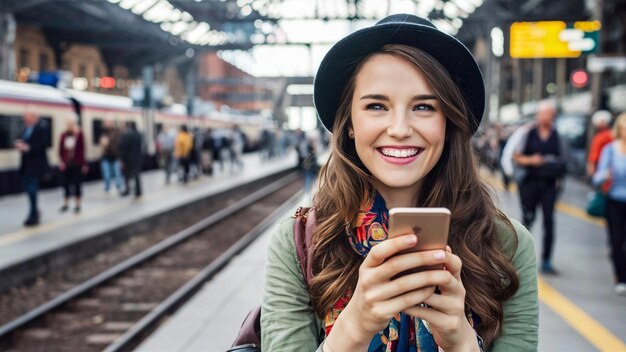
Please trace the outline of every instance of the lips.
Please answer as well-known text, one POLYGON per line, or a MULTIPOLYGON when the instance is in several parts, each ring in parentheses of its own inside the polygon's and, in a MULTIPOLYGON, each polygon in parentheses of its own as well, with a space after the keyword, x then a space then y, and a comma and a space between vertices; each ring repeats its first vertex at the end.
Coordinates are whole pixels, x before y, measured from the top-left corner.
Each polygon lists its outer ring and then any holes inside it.
POLYGON ((378 152, 382 159, 390 163, 395 164, 402 165, 410 163, 417 159, 418 155, 425 149, 420 147, 408 146, 386 146, 375 148, 378 152))

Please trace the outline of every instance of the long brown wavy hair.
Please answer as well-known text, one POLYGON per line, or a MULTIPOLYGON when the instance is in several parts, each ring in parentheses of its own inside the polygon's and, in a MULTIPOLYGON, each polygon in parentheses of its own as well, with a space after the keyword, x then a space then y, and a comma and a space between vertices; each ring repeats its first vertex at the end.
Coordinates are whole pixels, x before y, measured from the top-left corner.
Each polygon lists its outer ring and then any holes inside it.
MULTIPOLYGON (((457 86, 443 67, 427 53, 409 46, 389 44, 373 55, 382 53, 396 56, 407 60, 423 73, 438 98, 446 120, 446 140, 442 155, 434 167, 424 178, 415 206, 426 207, 448 207, 452 213, 449 237, 449 245, 463 262, 461 276, 466 292, 466 308, 478 314, 482 322, 475 328, 488 346, 501 334, 503 318, 503 303, 517 291, 519 284, 517 273, 511 259, 514 252, 504 253, 496 226, 497 219, 513 230, 512 225, 505 215, 496 208, 488 188, 480 179, 476 160, 470 145, 471 135, 476 126, 471 126, 470 113, 457 86)), ((347 291, 356 288, 359 267, 364 259, 352 250, 346 236, 345 225, 353 223, 364 200, 375 192, 373 185, 373 177, 358 158, 353 140, 348 137, 348 130, 351 125, 351 102, 355 87, 355 78, 369 55, 358 64, 342 95, 334 123, 330 158, 320 171, 319 190, 315 199, 317 226, 312 239, 313 248, 312 259, 314 276, 310 286, 311 300, 317 315, 322 318, 347 291)))

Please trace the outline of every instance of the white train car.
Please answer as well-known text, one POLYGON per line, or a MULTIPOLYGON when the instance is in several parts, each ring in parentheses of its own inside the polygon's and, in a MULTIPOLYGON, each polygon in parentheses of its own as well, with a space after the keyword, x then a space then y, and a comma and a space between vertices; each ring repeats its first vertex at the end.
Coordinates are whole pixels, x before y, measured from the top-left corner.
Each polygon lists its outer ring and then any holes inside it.
MULTIPOLYGON (((246 150, 253 150, 257 145, 262 127, 260 116, 248 116, 234 112, 211 112, 208 116, 192 117, 186 115, 182 106, 170 111, 153 110, 147 113, 142 109, 134 106, 131 98, 71 90, 61 90, 48 86, 21 83, 0 80, 0 195, 17 192, 20 188, 16 174, 19 167, 20 155, 14 148, 14 141, 20 138, 23 128, 22 118, 26 111, 31 111, 39 116, 47 127, 49 135, 48 161, 53 168, 58 164, 58 144, 68 119, 78 119, 84 135, 86 159, 94 167, 101 155, 102 151, 98 144, 104 122, 110 120, 120 128, 132 120, 145 138, 146 160, 153 160, 156 152, 155 139, 158 130, 163 126, 170 126, 177 129, 183 124, 191 128, 225 130, 238 125, 246 136, 246 150)), ((99 168, 91 167, 90 177, 97 177, 99 168)), ((143 167, 154 167, 156 162, 149 163, 143 167)))

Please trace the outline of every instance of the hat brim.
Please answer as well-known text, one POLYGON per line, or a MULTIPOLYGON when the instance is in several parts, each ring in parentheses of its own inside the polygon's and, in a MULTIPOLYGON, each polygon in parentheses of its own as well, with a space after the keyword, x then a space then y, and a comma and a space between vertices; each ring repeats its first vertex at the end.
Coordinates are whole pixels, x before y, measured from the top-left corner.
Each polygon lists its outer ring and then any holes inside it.
POLYGON ((470 120, 470 128, 474 133, 480 124, 484 110, 485 102, 485 89, 480 68, 467 48, 455 38, 436 29, 424 25, 401 23, 385 23, 359 30, 342 39, 333 46, 324 58, 321 63, 314 81, 314 103, 322 123, 331 132, 342 94, 348 81, 358 64, 364 57, 381 49, 386 44, 401 44, 417 48, 429 54, 445 68, 459 88, 471 113, 470 120))

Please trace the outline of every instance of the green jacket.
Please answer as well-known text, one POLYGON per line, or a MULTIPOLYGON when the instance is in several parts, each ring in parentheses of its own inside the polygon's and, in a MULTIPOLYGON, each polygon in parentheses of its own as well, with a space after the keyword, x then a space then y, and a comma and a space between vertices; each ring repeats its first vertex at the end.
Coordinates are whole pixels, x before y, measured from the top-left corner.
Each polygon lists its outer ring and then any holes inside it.
MULTIPOLYGON (((299 265, 295 248, 293 232, 295 220, 291 218, 278 224, 270 241, 267 257, 266 273, 261 315, 262 351, 321 351, 320 344, 324 337, 322 321, 317 318, 311 305, 307 288, 299 265)), ((536 351, 538 343, 538 312, 537 269, 534 245, 531 235, 518 221, 512 220, 516 233, 512 233, 508 227, 500 223, 498 227, 504 250, 511 253, 515 244, 514 235, 518 236, 518 245, 513 261, 519 275, 520 285, 515 295, 504 304, 504 318, 502 335, 487 350, 513 352, 520 351, 536 351)))

